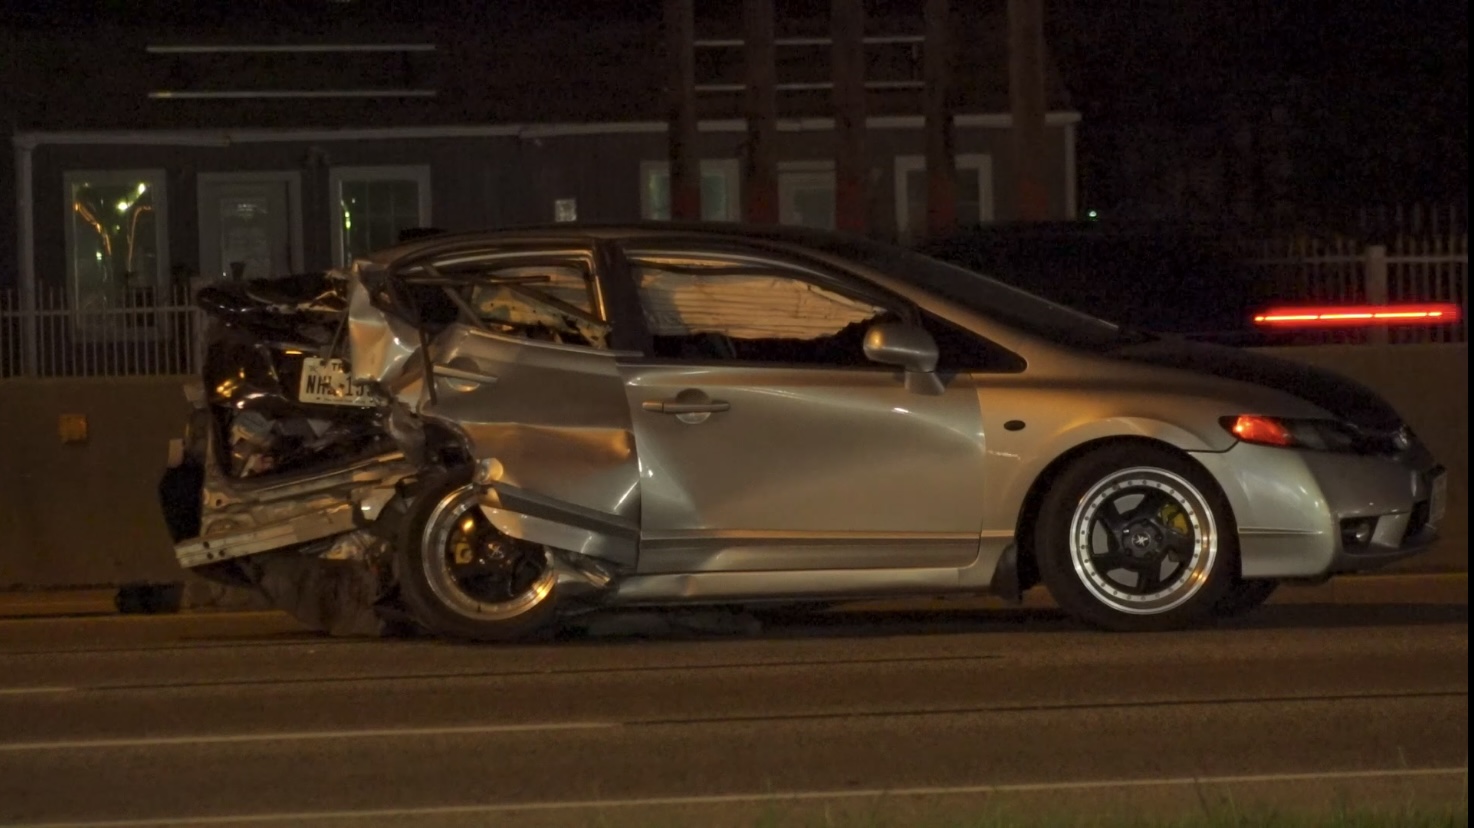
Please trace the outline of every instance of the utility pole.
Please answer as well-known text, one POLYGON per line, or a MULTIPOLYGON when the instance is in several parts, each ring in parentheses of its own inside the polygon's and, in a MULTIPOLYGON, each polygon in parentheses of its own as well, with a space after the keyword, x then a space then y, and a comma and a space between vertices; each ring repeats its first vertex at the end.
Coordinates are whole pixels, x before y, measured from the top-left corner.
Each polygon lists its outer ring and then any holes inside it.
POLYGON ((1046 100, 1044 62, 1044 23, 1043 0, 1008 0, 1009 86, 1017 202, 1016 218, 1025 221, 1046 221, 1050 216, 1049 195, 1045 184, 1046 156, 1045 131, 1046 100))
POLYGON ((952 42, 949 0, 926 0, 924 10, 924 42, 923 53, 925 141, 928 231, 933 238, 944 237, 954 231, 957 221, 957 205, 955 175, 955 155, 951 90, 952 60, 952 42))
POLYGON ((864 140, 866 125, 864 34, 864 13, 862 0, 831 0, 833 105, 835 118, 836 158, 836 216, 838 230, 864 235, 868 229, 870 208, 867 161, 864 140))
POLYGON ((774 10, 774 0, 744 0, 744 42, 746 85, 747 142, 742 193, 744 221, 757 224, 777 224, 779 219, 777 171, 777 127, 774 10))
POLYGON ((665 0, 664 12, 669 68, 668 88, 669 124, 669 179, 671 218, 676 221, 699 220, 701 216, 700 178, 695 100, 694 21, 694 0, 665 0))

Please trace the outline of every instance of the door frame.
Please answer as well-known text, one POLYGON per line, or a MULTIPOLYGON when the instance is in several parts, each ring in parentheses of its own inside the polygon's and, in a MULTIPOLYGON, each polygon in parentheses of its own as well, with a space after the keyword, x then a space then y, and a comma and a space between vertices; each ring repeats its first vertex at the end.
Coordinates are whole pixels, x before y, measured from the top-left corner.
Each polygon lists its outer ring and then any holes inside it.
POLYGON ((199 275, 204 277, 203 268, 209 257, 209 245, 205 232, 211 221, 204 193, 207 187, 234 184, 286 183, 287 195, 290 267, 296 272, 302 271, 305 267, 302 201, 302 177, 300 171, 286 170, 270 171, 212 172, 198 174, 195 189, 196 201, 199 275))

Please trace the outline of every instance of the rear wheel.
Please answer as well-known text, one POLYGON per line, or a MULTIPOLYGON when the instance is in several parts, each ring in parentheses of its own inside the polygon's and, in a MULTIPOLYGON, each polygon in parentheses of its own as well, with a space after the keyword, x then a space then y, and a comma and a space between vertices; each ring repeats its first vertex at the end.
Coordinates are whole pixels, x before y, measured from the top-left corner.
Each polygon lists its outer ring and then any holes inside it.
POLYGON ((1191 461, 1163 447, 1122 445, 1101 449, 1077 460, 1060 475, 1044 500, 1035 529, 1036 555, 1041 577, 1059 606, 1069 613, 1096 626, 1119 631, 1171 630, 1205 620, 1231 585, 1237 568, 1235 535, 1229 508, 1211 477, 1191 461))
POLYGON ((1279 581, 1266 579, 1244 580, 1240 579, 1235 581, 1214 606, 1213 614, 1224 619, 1242 615, 1260 606, 1272 596, 1279 586, 1279 581))
POLYGON ((454 473, 428 487, 414 503, 398 539, 397 566, 402 596, 414 617, 436 635, 486 641, 503 641, 521 638, 553 625, 556 615, 556 570, 548 548, 507 536, 494 527, 479 508, 481 493, 465 473, 454 473))

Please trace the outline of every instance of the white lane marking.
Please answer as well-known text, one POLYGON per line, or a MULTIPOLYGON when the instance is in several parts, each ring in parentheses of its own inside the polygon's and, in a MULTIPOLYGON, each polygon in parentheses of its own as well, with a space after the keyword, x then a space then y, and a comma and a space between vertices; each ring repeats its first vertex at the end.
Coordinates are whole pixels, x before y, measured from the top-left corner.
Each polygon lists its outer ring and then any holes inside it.
POLYGON ((910 797, 1024 793, 1077 792, 1105 789, 1341 781, 1459 776, 1468 777, 1468 767, 1427 768, 1189 777, 1173 777, 936 787, 756 793, 512 803, 327 811, 285 812, 258 814, 67 822, 14 823, 14 828, 126 828, 221 825, 296 824, 315 821, 414 818, 418 817, 495 815, 517 812, 551 812, 590 809, 697 806, 894 797, 910 797))
POLYGON ((59 693, 74 692, 81 688, 68 686, 37 686, 35 687, 18 687, 0 688, 0 696, 59 693))
POLYGON ((618 722, 567 722, 563 723, 542 723, 344 730, 275 732, 212 735, 204 734, 197 735, 0 743, 0 753, 6 753, 170 746, 189 746, 294 741, 381 738, 398 738, 455 735, 478 735, 602 729, 620 727, 618 722))

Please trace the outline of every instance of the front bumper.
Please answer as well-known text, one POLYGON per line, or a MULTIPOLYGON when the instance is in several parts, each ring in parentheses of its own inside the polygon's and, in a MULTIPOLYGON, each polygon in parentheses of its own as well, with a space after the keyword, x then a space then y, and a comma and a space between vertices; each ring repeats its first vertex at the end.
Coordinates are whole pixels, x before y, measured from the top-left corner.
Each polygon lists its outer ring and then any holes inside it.
POLYGON ((1398 456, 1366 456, 1286 449, 1240 443, 1225 452, 1193 454, 1219 482, 1233 510, 1239 534, 1242 577, 1250 578, 1317 578, 1335 574, 1373 569, 1427 550, 1438 537, 1434 492, 1445 472, 1420 445, 1398 456), (1361 528, 1364 541, 1342 538, 1349 528, 1361 528))

